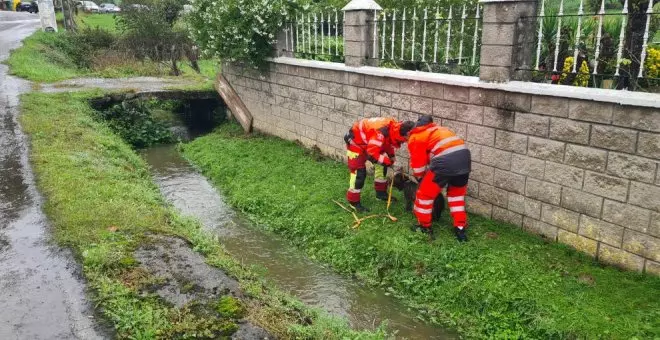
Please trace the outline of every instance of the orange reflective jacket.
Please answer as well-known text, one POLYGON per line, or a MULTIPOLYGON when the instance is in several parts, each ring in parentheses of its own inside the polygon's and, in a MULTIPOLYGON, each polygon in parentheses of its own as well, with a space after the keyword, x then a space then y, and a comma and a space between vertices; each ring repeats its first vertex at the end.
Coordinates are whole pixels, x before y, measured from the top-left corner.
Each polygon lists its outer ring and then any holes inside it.
POLYGON ((410 163, 414 176, 421 177, 426 171, 432 158, 449 154, 455 151, 465 149, 464 141, 453 132, 447 128, 438 125, 434 123, 430 123, 425 125, 416 127, 410 132, 410 136, 408 140, 408 147, 410 155, 410 163))
POLYGON ((384 118, 378 117, 360 120, 354 124, 351 130, 353 133, 353 143, 365 150, 369 156, 380 164, 388 166, 393 163, 389 155, 394 153, 394 147, 392 141, 392 133, 393 127, 400 125, 394 118, 384 118))

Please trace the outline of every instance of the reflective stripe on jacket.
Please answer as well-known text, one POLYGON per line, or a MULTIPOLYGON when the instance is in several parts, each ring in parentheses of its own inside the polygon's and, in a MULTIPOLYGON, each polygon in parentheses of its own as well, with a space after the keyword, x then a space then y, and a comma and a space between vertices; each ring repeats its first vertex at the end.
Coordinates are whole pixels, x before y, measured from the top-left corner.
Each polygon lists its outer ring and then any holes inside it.
POLYGON ((464 141, 453 132, 447 128, 431 123, 425 125, 416 127, 410 132, 410 136, 408 142, 408 147, 410 155, 410 163, 414 176, 421 177, 428 169, 431 158, 447 155, 457 151, 466 149, 464 141))
POLYGON ((389 127, 397 122, 392 118, 384 118, 378 117, 376 118, 370 118, 361 120, 355 123, 352 128, 353 136, 352 142, 366 151, 369 156, 372 160, 384 165, 391 165, 392 161, 388 154, 394 154, 394 149, 389 138, 385 137, 389 132, 389 127))

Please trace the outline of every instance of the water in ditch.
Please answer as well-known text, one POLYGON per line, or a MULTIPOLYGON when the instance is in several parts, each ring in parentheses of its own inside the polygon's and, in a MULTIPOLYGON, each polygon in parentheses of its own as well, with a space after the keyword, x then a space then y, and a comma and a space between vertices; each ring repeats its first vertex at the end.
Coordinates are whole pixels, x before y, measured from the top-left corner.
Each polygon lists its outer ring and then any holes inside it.
POLYGON ((151 167, 154 178, 165 198, 185 215, 195 217, 201 221, 205 228, 219 235, 221 241, 230 254, 246 265, 255 265, 266 269, 265 275, 279 287, 297 297, 309 305, 319 307, 331 313, 348 319, 353 327, 359 329, 375 329, 383 320, 388 320, 389 328, 398 332, 396 337, 414 339, 455 339, 457 336, 440 328, 428 325, 416 319, 414 313, 393 298, 385 295, 382 290, 362 286, 353 280, 347 279, 322 266, 306 258, 304 254, 273 234, 259 230, 251 226, 249 221, 234 212, 204 176, 200 174, 184 159, 180 156, 174 146, 158 146, 144 151, 143 156, 151 167))

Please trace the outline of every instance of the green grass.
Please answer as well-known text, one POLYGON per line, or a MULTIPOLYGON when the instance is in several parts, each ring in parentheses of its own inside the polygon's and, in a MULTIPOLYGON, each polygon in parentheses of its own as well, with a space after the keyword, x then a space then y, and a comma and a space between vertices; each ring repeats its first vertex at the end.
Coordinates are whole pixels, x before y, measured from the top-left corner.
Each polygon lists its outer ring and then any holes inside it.
POLYGON ((90 28, 93 29, 100 28, 114 33, 118 30, 115 19, 116 15, 114 14, 90 14, 84 13, 80 14, 76 17, 76 21, 80 29, 90 28))
MULTIPOLYGON (((339 272, 357 277, 368 284, 379 286, 419 310, 420 317, 432 322, 452 327, 468 337, 487 338, 603 338, 620 339, 660 337, 660 278, 605 267, 561 244, 547 242, 515 227, 471 215, 470 242, 462 245, 455 241, 447 219, 437 226, 438 238, 434 243, 408 229, 415 222, 411 214, 403 211, 402 204, 395 205, 391 211, 400 221, 395 223, 383 218, 368 220, 357 230, 350 229, 352 218, 331 200, 343 200, 348 180, 348 171, 343 164, 330 160, 317 161, 312 153, 294 143, 263 135, 245 136, 239 126, 229 124, 219 128, 215 133, 200 138, 182 147, 182 152, 220 188, 234 206, 248 214, 259 226, 282 235, 318 261, 332 265, 339 272)), ((376 201, 369 182, 363 198, 374 214, 384 214, 384 203, 376 201)))
POLYGON ((335 338, 383 338, 383 333, 352 332, 344 322, 325 316, 317 311, 308 309, 302 303, 275 289, 256 274, 244 268, 226 253, 220 244, 201 230, 197 221, 182 218, 164 203, 158 189, 152 181, 147 165, 132 149, 106 126, 93 118, 94 113, 87 103, 88 99, 101 93, 49 94, 32 93, 21 97, 21 123, 31 140, 31 159, 37 178, 38 187, 46 198, 45 209, 52 227, 54 237, 58 244, 71 248, 83 265, 83 271, 98 306, 115 327, 119 339, 185 338, 209 336, 213 332, 231 333, 236 327, 236 320, 246 314, 247 318, 264 327, 280 338, 320 339, 335 338), (132 251, 148 240, 147 234, 178 235, 190 242, 196 251, 204 255, 209 264, 221 268, 231 276, 237 278, 247 298, 240 303, 222 298, 211 308, 219 311, 216 316, 201 311, 194 306, 174 308, 153 295, 142 295, 137 287, 158 283, 158 277, 151 277, 137 267, 132 251))
POLYGON ((85 71, 78 68, 67 56, 52 45, 53 39, 57 39, 57 35, 66 34, 61 31, 54 34, 39 31, 24 40, 21 47, 12 51, 9 57, 5 63, 9 66, 11 74, 33 81, 48 82, 52 82, 84 76, 85 71))
MULTIPOLYGON (((68 33, 62 30, 56 33, 37 32, 25 39, 21 47, 11 52, 10 56, 5 63, 10 66, 10 73, 19 77, 38 82, 55 82, 73 78, 84 77, 118 78, 144 76, 169 76, 170 64, 134 60, 121 55, 115 56, 105 52, 98 60, 104 64, 95 63, 93 68, 83 68, 76 64, 72 58, 64 52, 62 46, 66 45, 65 36, 68 33)), ((199 64, 202 74, 198 74, 189 66, 187 61, 181 61, 179 65, 182 72, 181 76, 191 80, 198 84, 194 88, 210 88, 218 68, 218 62, 214 60, 200 60, 199 64)), ((78 20, 81 30, 84 26, 95 30, 97 26, 103 29, 111 29, 114 25, 113 15, 91 14, 93 15, 80 15, 78 20)))
MULTIPOLYGON (((118 30, 115 19, 115 14, 100 14, 80 13, 75 19, 77 24, 80 29, 89 28, 93 29, 98 28, 105 29, 109 31, 114 33, 118 30)), ((56 20, 58 24, 58 28, 63 30, 64 29, 63 25, 64 17, 62 12, 56 12, 56 20)))

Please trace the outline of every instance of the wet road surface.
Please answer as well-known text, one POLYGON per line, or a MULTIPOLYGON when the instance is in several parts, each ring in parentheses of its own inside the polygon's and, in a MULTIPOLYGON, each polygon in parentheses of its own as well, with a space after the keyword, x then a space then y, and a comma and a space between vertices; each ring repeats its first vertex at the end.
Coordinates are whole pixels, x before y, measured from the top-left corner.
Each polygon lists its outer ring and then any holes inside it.
MULTIPOLYGON (((92 308, 86 297, 85 286, 81 278, 80 269, 69 252, 52 245, 48 222, 42 210, 42 199, 37 191, 28 161, 28 143, 18 124, 18 114, 19 94, 30 90, 29 83, 7 75, 7 66, 0 64, 0 339, 103 339, 105 334, 95 321, 92 308)), ((19 47, 20 41, 39 28, 38 15, 24 13, 0 12, 0 62, 8 58, 9 50, 19 47)))

